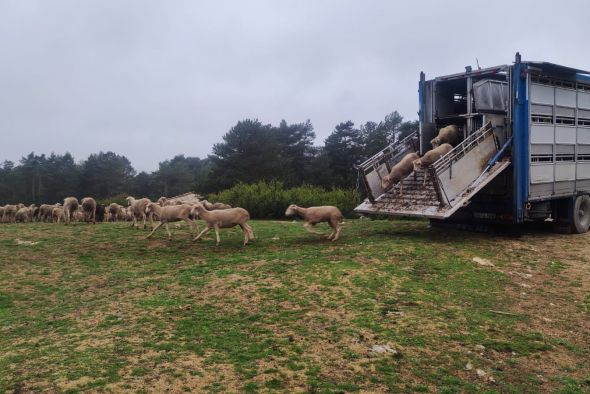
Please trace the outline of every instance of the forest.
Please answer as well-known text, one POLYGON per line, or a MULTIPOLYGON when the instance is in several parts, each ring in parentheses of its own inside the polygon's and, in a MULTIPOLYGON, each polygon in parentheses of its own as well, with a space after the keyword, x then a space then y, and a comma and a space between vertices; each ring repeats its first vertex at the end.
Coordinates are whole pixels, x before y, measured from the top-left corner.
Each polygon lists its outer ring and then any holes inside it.
POLYGON ((15 203, 36 204, 57 202, 68 196, 92 196, 101 201, 123 195, 145 196, 154 199, 160 196, 174 196, 191 190, 203 194, 218 193, 241 183, 250 184, 262 181, 276 181, 287 187, 313 185, 328 189, 334 188, 351 189, 358 188, 357 175, 353 166, 371 156, 389 144, 404 138, 418 128, 418 121, 405 121, 396 110, 377 122, 369 121, 357 127, 351 120, 337 124, 322 145, 315 145, 316 136, 311 121, 289 124, 284 120, 277 126, 263 123, 255 118, 238 121, 212 148, 211 154, 204 158, 186 156, 181 154, 159 163, 158 169, 150 173, 136 171, 130 161, 123 155, 111 151, 92 154, 84 160, 78 161, 69 153, 38 154, 32 151, 17 163, 5 160, 0 166, 0 204, 15 203))

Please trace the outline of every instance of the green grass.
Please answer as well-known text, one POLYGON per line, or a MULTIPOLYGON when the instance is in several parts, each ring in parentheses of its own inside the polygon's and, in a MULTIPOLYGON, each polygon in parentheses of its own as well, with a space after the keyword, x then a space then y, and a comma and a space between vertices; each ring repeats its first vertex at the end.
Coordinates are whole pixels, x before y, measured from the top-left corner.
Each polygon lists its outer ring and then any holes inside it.
MULTIPOLYGON (((179 391, 314 392, 402 391, 407 392, 513 392, 557 390, 563 392, 589 391, 587 331, 569 338, 566 328, 543 331, 535 323, 534 311, 521 310, 511 290, 516 286, 510 273, 524 264, 542 274, 554 292, 563 292, 563 298, 573 297, 560 281, 571 265, 544 253, 526 251, 525 243, 509 251, 503 237, 429 229, 424 221, 347 221, 341 240, 333 244, 304 231, 300 223, 261 221, 251 222, 258 240, 243 249, 239 230, 223 230, 221 247, 215 247, 211 237, 199 243, 190 243, 187 229, 173 230, 174 239, 169 242, 162 231, 152 240, 143 240, 147 232, 129 229, 124 223, 66 226, 48 224, 0 225, 0 391, 48 391, 107 390, 156 391, 170 386, 179 391), (538 369, 539 359, 549 363, 553 356, 565 356, 572 369, 538 369), (495 377, 496 384, 476 377, 475 368, 482 368, 495 377), (370 348, 387 343, 397 354, 377 354, 370 348), (496 268, 480 267, 471 260, 476 256, 492 260, 496 268), (40 242, 33 246, 15 244, 15 238, 40 242), (471 372, 464 369, 469 361, 475 366, 471 372), (483 344, 485 352, 473 350, 483 344)), ((582 327, 588 328, 588 298, 573 308, 582 327)))

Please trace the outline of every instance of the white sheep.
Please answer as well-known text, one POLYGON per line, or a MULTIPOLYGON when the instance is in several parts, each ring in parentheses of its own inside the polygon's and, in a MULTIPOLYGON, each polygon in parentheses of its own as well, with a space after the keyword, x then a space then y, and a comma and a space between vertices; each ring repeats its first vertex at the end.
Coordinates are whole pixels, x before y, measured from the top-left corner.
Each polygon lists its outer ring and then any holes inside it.
POLYGON ((63 221, 65 221, 65 215, 63 207, 59 206, 61 207, 56 207, 52 209, 52 218, 54 222, 59 223, 63 221))
POLYGON ((52 215, 53 209, 61 206, 60 202, 52 205, 46 204, 42 204, 39 208, 38 219, 41 221, 51 221, 52 219, 52 215))
MULTIPOLYGON (((414 171, 423 170, 438 160, 443 156, 450 152, 453 148, 450 144, 445 143, 425 153, 422 157, 418 159, 413 162, 414 167, 414 171)), ((428 173, 427 171, 424 171, 424 185, 426 184, 428 173)))
POLYGON ((79 203, 77 198, 73 197, 68 197, 64 199, 64 203, 63 206, 65 218, 65 223, 66 225, 70 223, 74 217, 75 213, 78 209, 79 207, 79 203))
MULTIPOLYGON (((134 197, 128 196, 126 199, 128 203, 128 207, 133 215, 133 221, 131 227, 137 227, 137 220, 143 220, 143 228, 146 229, 146 220, 148 216, 145 211, 147 205, 152 202, 147 198, 135 199, 134 197)), ((154 228, 153 217, 150 213, 149 218, 152 229, 154 228)))
POLYGON ((86 222, 92 221, 93 224, 97 223, 96 222, 96 212, 97 204, 94 198, 90 197, 86 197, 81 200, 81 206, 83 214, 83 220, 88 221, 86 222))
POLYGON ((122 209, 125 208, 116 203, 111 203, 107 208, 107 212, 108 212, 110 216, 110 220, 114 222, 118 220, 122 220, 122 209))
MULTIPOLYGON (((419 158, 418 154, 414 153, 409 153, 402 158, 397 164, 393 166, 389 174, 382 178, 382 187, 384 190, 390 187, 391 185, 401 181, 411 174, 413 170, 413 162, 419 158)), ((400 197, 403 193, 403 182, 400 182, 400 197)), ((414 178, 417 176, 414 172, 414 178)))
POLYGON ((326 238, 332 241, 336 241, 339 237, 342 226, 341 221, 343 216, 340 210, 334 206, 323 206, 303 208, 291 203, 285 213, 286 216, 299 215, 305 222, 304 227, 309 233, 324 235, 316 231, 312 230, 312 227, 321 222, 327 222, 333 230, 326 238))
POLYGON ((168 223, 180 221, 184 221, 188 223, 192 234, 199 231, 198 224, 190 218, 192 207, 186 204, 180 205, 163 206, 163 207, 156 203, 149 203, 146 208, 145 214, 154 214, 159 218, 160 222, 146 238, 146 239, 151 237, 157 229, 164 225, 170 241, 172 237, 168 225, 168 223))
POLYGON ((20 207, 16 205, 8 204, 9 205, 5 205, 4 209, 3 218, 3 222, 12 222, 12 223, 16 222, 15 218, 17 212, 20 207))
POLYGON ((431 140, 431 144, 434 149, 444 143, 452 144, 457 139, 459 132, 458 126, 454 125, 449 125, 440 129, 438 134, 435 138, 431 140))
POLYGON ((196 236, 192 241, 196 241, 199 239, 213 228, 216 234, 216 245, 220 244, 219 229, 222 228, 231 228, 237 225, 240 226, 244 234, 244 238, 243 245, 245 246, 249 240, 255 240, 253 230, 247 222, 250 217, 248 211, 242 208, 233 208, 209 211, 204 207, 202 203, 198 202, 193 205, 191 213, 196 214, 206 222, 207 227, 196 236))
POLYGON ((28 222, 32 221, 32 216, 33 210, 29 207, 25 207, 18 209, 18 210, 15 215, 15 221, 18 222, 28 222))
POLYGON ((215 210, 219 210, 232 208, 232 206, 231 205, 219 202, 214 203, 210 203, 210 202, 206 200, 202 200, 201 203, 205 208, 206 209, 210 211, 215 210))

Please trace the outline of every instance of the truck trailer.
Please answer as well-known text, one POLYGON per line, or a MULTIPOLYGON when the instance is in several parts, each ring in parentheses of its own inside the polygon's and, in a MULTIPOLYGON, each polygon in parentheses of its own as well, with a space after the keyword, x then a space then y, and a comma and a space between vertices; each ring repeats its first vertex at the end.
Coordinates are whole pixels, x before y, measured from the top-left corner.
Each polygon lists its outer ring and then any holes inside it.
POLYGON ((514 224, 536 221, 552 222, 555 229, 561 232, 584 233, 590 226, 590 72, 546 62, 523 61, 517 52, 513 64, 474 70, 467 66, 464 72, 427 80, 422 71, 419 83, 419 130, 400 141, 390 145, 356 167, 368 197, 354 211, 363 214, 429 218, 434 224, 449 223, 473 225, 514 224), (449 125, 459 126, 459 136, 452 150, 423 171, 418 171, 387 189, 383 189, 381 180, 401 158, 412 151, 421 155, 432 148, 431 142, 440 129, 449 125))

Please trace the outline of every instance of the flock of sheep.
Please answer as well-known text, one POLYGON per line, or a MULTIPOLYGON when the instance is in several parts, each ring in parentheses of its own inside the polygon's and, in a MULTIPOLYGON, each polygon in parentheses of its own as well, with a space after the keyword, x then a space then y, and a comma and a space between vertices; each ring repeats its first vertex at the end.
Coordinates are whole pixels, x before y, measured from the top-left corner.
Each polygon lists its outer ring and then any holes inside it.
MULTIPOLYGON (((63 204, 43 204, 38 207, 33 204, 29 206, 22 204, 0 206, 0 221, 5 223, 28 222, 37 221, 62 223, 107 221, 105 222, 130 221, 132 227, 137 227, 140 220, 144 229, 149 218, 153 230, 147 237, 151 237, 157 229, 164 225, 170 240, 171 234, 167 223, 183 221, 187 223, 192 233, 198 233, 192 241, 198 240, 213 228, 215 231, 218 245, 220 241, 218 229, 239 226, 244 234, 244 245, 254 238, 254 232, 247 222, 250 218, 248 211, 242 208, 235 208, 223 203, 210 203, 206 200, 191 203, 183 201, 170 200, 165 197, 159 198, 155 203, 146 198, 136 199, 130 195, 127 199, 128 207, 113 203, 107 206, 99 204, 91 197, 86 197, 79 201, 74 197, 65 198, 63 204), (197 221, 198 217, 206 223, 205 229, 199 232, 197 221), (154 218, 160 221, 154 227, 154 218)), ((384 190, 400 182, 400 195, 404 194, 401 181, 414 172, 415 178, 417 172, 426 168, 453 149, 452 144, 458 137, 459 129, 455 124, 441 128, 438 134, 431 142, 433 149, 427 152, 421 157, 414 153, 407 154, 391 169, 390 173, 382 178, 382 186, 384 190)), ((305 222, 304 226, 307 231, 318 234, 311 229, 316 223, 327 222, 333 230, 326 238, 335 242, 340 236, 342 215, 339 209, 333 206, 326 206, 303 208, 296 205, 290 205, 285 212, 285 216, 301 216, 305 222)), ((424 185, 427 179, 427 171, 424 172, 424 185)))
MULTIPOLYGON (((192 241, 198 240, 212 229, 215 229, 217 246, 220 242, 219 229, 239 226, 244 234, 243 246, 255 238, 254 233, 248 222, 250 216, 247 210, 222 203, 211 203, 206 200, 191 202, 172 200, 161 196, 155 203, 147 198, 136 199, 130 196, 126 198, 128 206, 124 207, 114 202, 107 206, 98 203, 91 197, 86 197, 79 201, 76 197, 68 197, 64 199, 63 205, 59 203, 51 205, 43 204, 38 207, 34 204, 27 206, 23 204, 0 206, 0 220, 5 223, 28 222, 36 221, 62 223, 82 222, 93 223, 100 222, 131 221, 131 227, 139 227, 140 221, 145 229, 149 220, 153 231, 145 238, 150 238, 159 227, 164 226, 168 234, 168 239, 172 238, 168 223, 185 221, 192 232, 197 234, 192 241), (206 225, 205 229, 200 230, 196 219, 202 219, 206 225), (154 219, 160 222, 154 226, 154 219)), ((327 222, 333 230, 326 236, 328 240, 335 241, 340 237, 342 214, 338 208, 333 206, 325 206, 304 208, 293 204, 289 206, 285 212, 286 216, 300 216, 305 222, 304 226, 307 231, 317 234, 312 227, 321 222, 327 222)))
POLYGON ((416 153, 410 153, 404 156, 397 164, 393 166, 389 174, 382 178, 382 188, 385 190, 400 181, 400 195, 403 195, 403 184, 402 180, 409 176, 413 171, 415 179, 418 171, 424 171, 424 184, 426 184, 428 172, 424 170, 443 156, 450 152, 453 148, 452 143, 457 139, 459 132, 458 126, 454 125, 450 125, 440 129, 438 135, 431 142, 433 149, 427 152, 421 157, 416 153))

